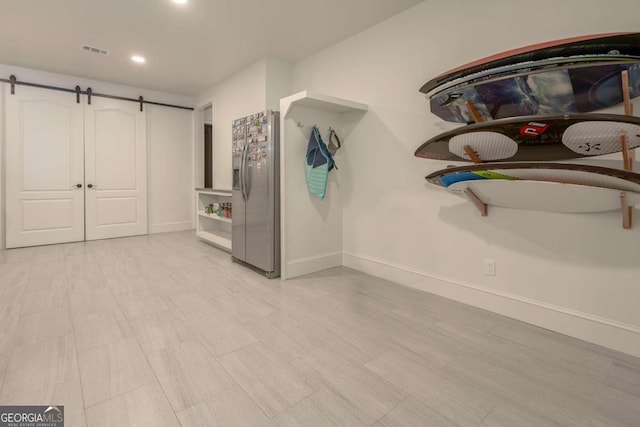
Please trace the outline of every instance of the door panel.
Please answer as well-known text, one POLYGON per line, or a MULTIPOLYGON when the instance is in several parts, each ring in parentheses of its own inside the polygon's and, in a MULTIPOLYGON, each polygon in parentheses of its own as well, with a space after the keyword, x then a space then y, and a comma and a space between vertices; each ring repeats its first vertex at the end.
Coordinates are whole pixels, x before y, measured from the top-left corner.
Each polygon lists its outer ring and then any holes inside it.
POLYGON ((139 103, 101 98, 92 98, 92 104, 85 107, 85 153, 86 157, 85 172, 87 185, 86 194, 86 235, 88 240, 147 234, 146 159, 146 112, 139 112, 139 103))
POLYGON ((72 227, 73 213, 73 203, 71 199, 31 200, 23 200, 21 201, 22 207, 22 226, 24 231, 43 230, 67 229, 72 227))
POLYGON ((100 110, 95 113, 95 178, 100 184, 100 190, 135 190, 137 174, 136 131, 136 115, 130 112, 118 110, 100 110))
POLYGON ((97 218, 96 222, 97 226, 106 226, 118 224, 133 224, 138 222, 138 211, 137 213, 138 198, 136 197, 120 198, 112 197, 110 198, 101 198, 97 199, 97 218))
POLYGON ((22 86, 17 87, 15 95, 10 95, 10 89, 7 85, 5 89, 6 109, 5 116, 6 132, 6 235, 8 248, 78 241, 84 240, 84 193, 82 187, 78 188, 77 184, 84 185, 83 112, 82 104, 76 103, 76 97, 72 94, 22 86))
POLYGON ((22 139, 21 137, 23 159, 27 159, 22 168, 23 190, 28 191, 69 189, 73 172, 71 163, 74 160, 70 154, 72 144, 70 144, 72 130, 69 121, 73 106, 61 105, 53 102, 40 100, 21 100, 20 105, 20 112, 22 139))

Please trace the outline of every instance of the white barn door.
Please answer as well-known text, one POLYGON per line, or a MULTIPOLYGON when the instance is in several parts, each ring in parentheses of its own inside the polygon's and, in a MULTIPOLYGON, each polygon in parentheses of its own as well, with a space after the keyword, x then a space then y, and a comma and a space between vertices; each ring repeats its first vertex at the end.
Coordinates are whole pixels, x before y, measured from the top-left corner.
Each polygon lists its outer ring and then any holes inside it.
POLYGON ((83 105, 77 103, 75 94, 21 86, 16 87, 15 95, 11 95, 9 85, 5 85, 6 110, 5 114, 6 134, 6 245, 11 248, 78 241, 84 240, 84 190, 83 105))
POLYGON ((85 105, 85 167, 86 191, 86 240, 91 240, 147 234, 147 200, 146 143, 146 112, 141 112, 138 103, 97 97, 93 97, 91 105, 85 105))

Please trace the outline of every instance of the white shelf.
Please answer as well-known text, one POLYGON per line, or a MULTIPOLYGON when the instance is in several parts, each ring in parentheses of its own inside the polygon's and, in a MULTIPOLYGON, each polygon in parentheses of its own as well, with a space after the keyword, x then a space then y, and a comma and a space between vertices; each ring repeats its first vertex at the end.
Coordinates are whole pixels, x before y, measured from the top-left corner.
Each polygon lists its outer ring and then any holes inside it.
POLYGON ((227 223, 232 223, 232 219, 230 218, 222 217, 215 214, 209 214, 203 211, 198 211, 198 215, 202 217, 211 219, 224 222, 227 223))
POLYGON ((227 197, 232 197, 232 193, 231 191, 221 190, 212 190, 196 189, 196 192, 202 194, 218 196, 227 197))
POLYGON ((336 113, 342 113, 354 111, 360 111, 364 112, 368 111, 368 106, 361 103, 307 91, 303 91, 282 99, 281 102, 289 103, 289 107, 285 114, 285 118, 289 118, 289 114, 292 109, 292 107, 297 106, 316 109, 336 113))
POLYGON ((216 230, 216 234, 206 231, 197 231, 196 234, 199 238, 222 247, 228 250, 231 250, 231 233, 220 230, 216 230))

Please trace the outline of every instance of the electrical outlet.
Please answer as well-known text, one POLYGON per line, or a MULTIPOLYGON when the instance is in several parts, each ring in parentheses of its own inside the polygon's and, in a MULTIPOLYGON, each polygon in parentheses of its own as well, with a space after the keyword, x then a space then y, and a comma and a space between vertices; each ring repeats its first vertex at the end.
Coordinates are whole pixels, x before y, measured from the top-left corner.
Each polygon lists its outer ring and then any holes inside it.
POLYGON ((491 259, 485 259, 485 274, 489 276, 495 276, 496 274, 496 269, 495 260, 491 259))

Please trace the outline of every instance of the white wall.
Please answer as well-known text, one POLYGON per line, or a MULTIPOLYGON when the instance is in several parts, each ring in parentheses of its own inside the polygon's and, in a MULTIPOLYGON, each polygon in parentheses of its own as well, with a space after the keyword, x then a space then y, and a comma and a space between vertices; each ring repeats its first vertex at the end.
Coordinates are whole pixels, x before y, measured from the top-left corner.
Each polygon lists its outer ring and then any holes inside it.
POLYGON ((280 100, 288 95, 292 94, 291 89, 292 65, 288 63, 271 58, 267 58, 265 63, 266 69, 266 108, 271 110, 280 111, 280 100))
POLYGON ((209 107, 204 109, 203 114, 203 120, 204 124, 212 124, 213 122, 213 115, 212 108, 210 105, 209 107))
POLYGON ((197 105, 212 103, 213 109, 213 188, 230 190, 232 186, 231 160, 232 120, 266 109, 265 91, 266 81, 266 68, 265 61, 261 60, 251 65, 209 90, 198 98, 197 105))
POLYGON ((471 204, 425 183, 424 176, 447 165, 440 162, 415 158, 412 153, 425 140, 451 127, 430 113, 426 99, 417 91, 428 79, 448 69, 497 52, 547 40, 593 33, 638 30, 636 0, 626 0, 516 1, 430 0, 302 61, 294 67, 293 91, 311 90, 368 104, 371 109, 351 133, 340 163, 342 201, 344 205, 344 264, 410 285, 640 356, 640 286, 640 224, 630 231, 622 230, 619 213, 564 215, 491 208, 488 218, 481 218, 471 204), (496 259, 497 277, 484 276, 484 258, 496 259))
POLYGON ((147 112, 148 192, 149 232, 153 233, 186 230, 194 229, 194 198, 192 145, 193 111, 152 105, 148 105, 147 112))
MULTIPOLYGON (((214 171, 213 184, 214 188, 230 190, 232 186, 231 158, 232 128, 232 121, 251 114, 268 109, 279 110, 279 99, 290 94, 291 65, 274 59, 261 59, 245 68, 202 94, 198 97, 196 105, 200 106, 213 105, 213 137, 214 153, 213 165, 214 171)), ((196 159, 197 163, 202 160, 196 159)))
MULTIPOLYGON (((145 105, 148 115, 147 133, 149 152, 148 172, 149 190, 148 199, 149 231, 154 232, 193 228, 193 177, 191 111, 145 105), (162 153, 164 149, 168 150, 170 154, 162 153), (187 186, 179 191, 178 186, 187 186), (189 127, 184 126, 188 119, 189 127), (171 123, 175 124, 177 128, 172 128, 171 123), (169 113, 164 109, 174 111, 169 113), (168 191, 168 186, 173 190, 168 191)), ((120 85, 112 83, 0 64, 0 77, 8 79, 11 74, 15 75, 19 81, 71 88, 79 85, 83 91, 90 86, 94 92, 133 98, 141 96, 150 101, 173 104, 189 107, 193 106, 195 100, 190 97, 120 85)), ((0 176, 4 177, 2 171, 4 167, 4 101, 0 98, 0 161, 0 176)), ((4 231, 4 183, 0 188, 0 247, 5 248, 4 231)), ((16 91, 20 90, 20 86, 16 86, 16 91)))

